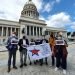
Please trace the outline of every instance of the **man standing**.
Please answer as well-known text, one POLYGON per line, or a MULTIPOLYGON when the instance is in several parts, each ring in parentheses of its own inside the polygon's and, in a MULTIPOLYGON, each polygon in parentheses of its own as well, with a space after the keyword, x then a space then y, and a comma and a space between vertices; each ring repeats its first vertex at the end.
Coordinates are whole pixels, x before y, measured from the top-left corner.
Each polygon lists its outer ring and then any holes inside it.
POLYGON ((10 72, 11 68, 11 59, 13 55, 13 68, 16 69, 18 68, 15 66, 16 62, 16 52, 18 48, 17 46, 18 42, 18 38, 16 37, 16 33, 14 31, 11 36, 10 36, 7 41, 7 44, 6 48, 7 46, 9 56, 8 57, 8 72, 10 72))
POLYGON ((20 62, 21 62, 20 68, 22 68, 24 64, 24 66, 27 66, 27 64, 26 64, 26 59, 27 59, 27 47, 29 45, 29 42, 28 39, 26 39, 26 36, 23 36, 23 38, 19 40, 19 43, 18 43, 20 47, 19 50, 20 51, 20 62), (23 60, 23 55, 24 55, 24 60, 23 60), (24 62, 23 62, 24 61, 24 62))

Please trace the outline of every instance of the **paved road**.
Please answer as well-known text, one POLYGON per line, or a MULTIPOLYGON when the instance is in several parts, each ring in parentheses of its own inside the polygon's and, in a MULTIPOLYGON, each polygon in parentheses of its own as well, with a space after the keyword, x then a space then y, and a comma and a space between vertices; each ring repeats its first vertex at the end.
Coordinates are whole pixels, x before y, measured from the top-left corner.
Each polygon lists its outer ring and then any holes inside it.
MULTIPOLYGON (((47 67, 45 64, 42 66, 38 65, 34 65, 34 64, 30 66, 31 65, 26 66, 28 67, 23 67, 23 69, 20 69, 19 66, 19 52, 17 52, 17 64, 18 70, 14 70, 13 67, 10 73, 7 73, 7 60, 8 56, 7 58, 8 53, 6 52, 2 53, 4 52, 0 53, 0 75, 63 75, 62 70, 63 69, 61 69, 56 72, 54 70, 55 67, 51 67, 49 66, 51 63, 50 58, 49 56, 48 61, 49 65, 47 67)), ((68 59, 67 68, 67 75, 75 75, 75 44, 71 44, 73 45, 69 45, 68 49, 69 55, 68 53, 68 58, 67 61, 68 59)), ((26 62, 29 64, 29 60, 26 62)))

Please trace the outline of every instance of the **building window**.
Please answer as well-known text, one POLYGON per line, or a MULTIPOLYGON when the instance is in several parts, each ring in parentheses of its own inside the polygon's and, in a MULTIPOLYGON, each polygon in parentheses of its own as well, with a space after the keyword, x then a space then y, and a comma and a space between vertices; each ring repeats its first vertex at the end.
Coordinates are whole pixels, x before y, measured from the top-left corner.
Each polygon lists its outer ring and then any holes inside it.
POLYGON ((49 32, 47 31, 45 31, 45 35, 48 35, 49 32))
POLYGON ((42 28, 40 28, 40 34, 42 37, 42 28))
POLYGON ((37 34, 39 37, 39 27, 37 27, 37 34))
POLYGON ((36 27, 34 27, 34 34, 36 37, 36 27))
POLYGON ((15 32, 15 28, 12 28, 12 32, 15 32))
POLYGON ((0 37, 2 34, 2 27, 0 27, 0 37))
POLYGON ((25 28, 22 29, 22 34, 26 33, 25 32, 25 28))
POLYGON ((29 26, 27 26, 27 35, 29 35, 29 26))
POLYGON ((31 34, 33 37, 33 26, 31 26, 31 34))
POLYGON ((8 27, 8 36, 12 35, 11 34, 11 29, 12 28, 8 27))
POLYGON ((6 36, 6 27, 4 27, 3 30, 3 36, 6 36))
POLYGON ((18 28, 16 28, 16 35, 18 38, 18 28))
POLYGON ((26 15, 26 10, 25 13, 26 15))
POLYGON ((30 17, 30 12, 29 15, 30 17))

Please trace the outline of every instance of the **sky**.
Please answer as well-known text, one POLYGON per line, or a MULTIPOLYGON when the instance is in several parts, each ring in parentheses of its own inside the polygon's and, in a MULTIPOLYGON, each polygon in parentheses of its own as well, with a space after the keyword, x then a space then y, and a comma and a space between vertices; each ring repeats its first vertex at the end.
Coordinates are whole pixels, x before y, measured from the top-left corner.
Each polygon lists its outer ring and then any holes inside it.
MULTIPOLYGON (((39 11, 40 16, 39 17, 40 19, 45 20, 47 25, 51 27, 61 28, 59 27, 64 28, 68 31, 75 31, 75 0, 32 0, 33 2, 33 4, 34 2, 36 6, 38 11, 39 11)), ((21 11, 22 11, 25 4, 28 0, 0 0, 0 19, 10 20, 15 21, 19 21, 20 15, 21 15, 21 11)))

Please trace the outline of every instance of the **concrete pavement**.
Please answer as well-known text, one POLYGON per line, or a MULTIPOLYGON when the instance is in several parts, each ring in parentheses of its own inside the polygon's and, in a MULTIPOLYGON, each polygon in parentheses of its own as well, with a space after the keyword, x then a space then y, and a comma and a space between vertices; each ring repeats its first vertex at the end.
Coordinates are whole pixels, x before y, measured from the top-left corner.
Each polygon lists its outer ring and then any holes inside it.
MULTIPOLYGON (((59 69, 56 73, 54 70, 55 67, 50 67, 51 63, 51 59, 52 58, 48 57, 48 61, 49 65, 47 67, 45 64, 42 66, 38 65, 40 64, 36 65, 32 64, 30 67, 29 63, 29 61, 27 58, 27 62, 28 66, 27 67, 23 67, 23 69, 20 69, 19 66, 20 65, 19 58, 19 52, 17 52, 17 66, 18 68, 19 69, 15 70, 12 68, 10 73, 7 73, 7 65, 8 53, 6 52, 0 52, 0 75, 63 75, 62 70, 63 69, 59 69)), ((67 65, 67 74, 65 75, 75 75, 75 44, 70 45, 72 44, 70 44, 68 48, 68 57, 67 62, 68 60, 67 65)))

